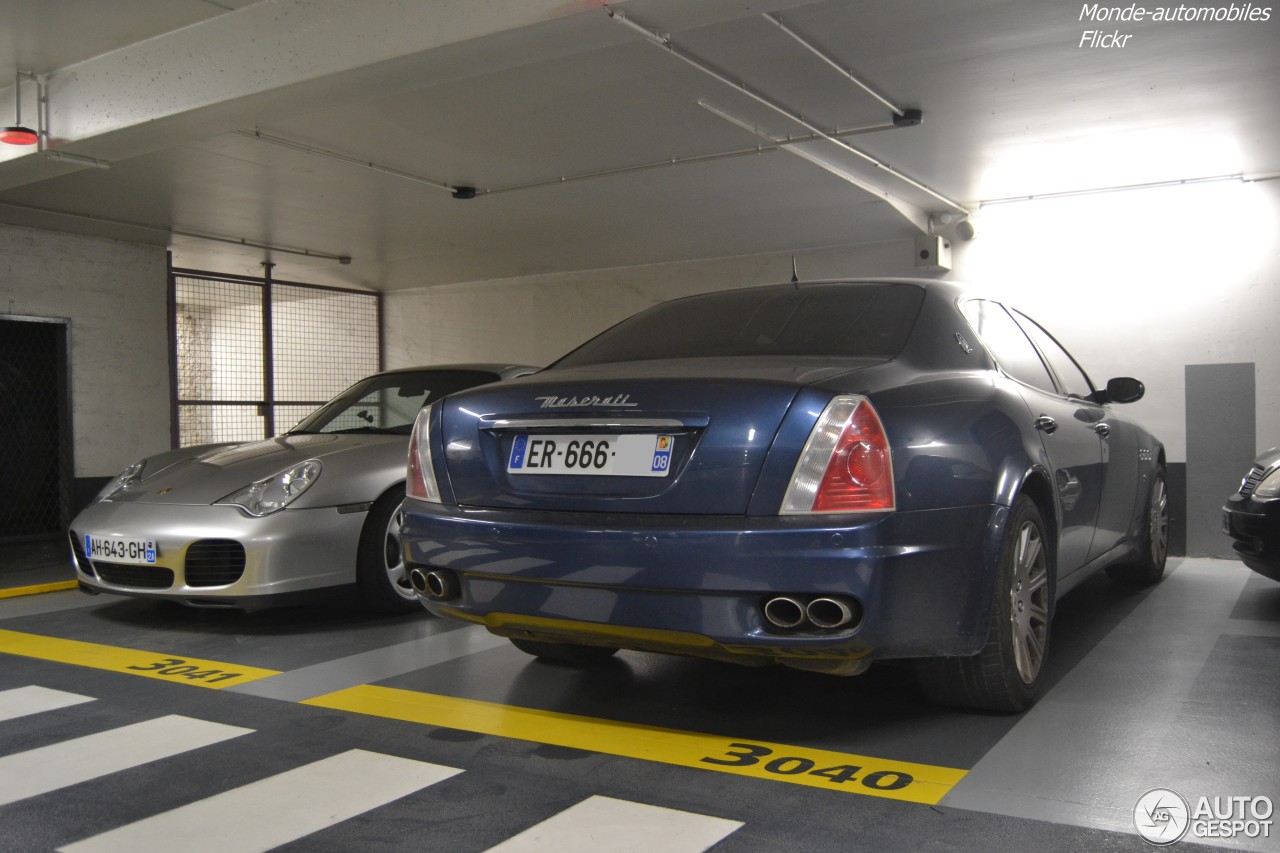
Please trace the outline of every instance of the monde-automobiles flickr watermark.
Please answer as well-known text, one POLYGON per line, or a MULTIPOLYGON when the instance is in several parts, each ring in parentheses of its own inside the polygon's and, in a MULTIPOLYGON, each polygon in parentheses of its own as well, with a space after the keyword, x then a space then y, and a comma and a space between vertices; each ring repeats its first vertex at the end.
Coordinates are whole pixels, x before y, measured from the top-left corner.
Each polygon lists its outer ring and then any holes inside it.
POLYGON ((1133 814, 1135 829, 1144 840, 1156 846, 1170 845, 1182 840, 1261 838, 1271 838, 1274 807, 1272 800, 1266 796, 1201 796, 1193 804, 1173 790, 1158 787, 1143 794, 1135 804, 1133 814))
POLYGON ((1233 2, 1221 6, 1222 0, 1201 0, 1197 3, 1141 5, 1137 2, 1109 6, 1104 2, 1082 2, 1078 20, 1097 27, 1083 30, 1077 46, 1083 49, 1108 49, 1125 48, 1142 33, 1150 34, 1155 28, 1167 25, 1210 24, 1216 25, 1235 24, 1264 24, 1272 20, 1273 10, 1271 6, 1260 6, 1250 2, 1233 2))

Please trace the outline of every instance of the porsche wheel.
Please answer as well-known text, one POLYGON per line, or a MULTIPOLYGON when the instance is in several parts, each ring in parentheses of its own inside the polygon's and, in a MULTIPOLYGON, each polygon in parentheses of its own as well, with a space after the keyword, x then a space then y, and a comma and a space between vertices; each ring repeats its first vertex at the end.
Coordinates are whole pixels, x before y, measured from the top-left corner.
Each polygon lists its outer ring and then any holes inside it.
POLYGON ((371 507, 362 530, 357 559, 357 585, 364 603, 369 609, 383 613, 401 613, 422 610, 415 592, 410 584, 403 557, 400 529, 403 518, 404 487, 399 486, 383 494, 371 507))

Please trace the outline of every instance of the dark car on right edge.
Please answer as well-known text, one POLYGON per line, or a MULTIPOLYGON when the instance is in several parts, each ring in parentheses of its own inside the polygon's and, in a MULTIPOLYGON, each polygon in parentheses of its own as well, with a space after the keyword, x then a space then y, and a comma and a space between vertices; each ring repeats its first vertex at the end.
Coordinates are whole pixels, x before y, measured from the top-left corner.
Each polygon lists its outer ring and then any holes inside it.
POLYGON ((1223 531, 1234 540, 1233 546, 1242 561, 1252 570, 1271 579, 1280 581, 1280 448, 1272 448, 1257 458, 1238 492, 1229 497, 1224 507, 1223 531))

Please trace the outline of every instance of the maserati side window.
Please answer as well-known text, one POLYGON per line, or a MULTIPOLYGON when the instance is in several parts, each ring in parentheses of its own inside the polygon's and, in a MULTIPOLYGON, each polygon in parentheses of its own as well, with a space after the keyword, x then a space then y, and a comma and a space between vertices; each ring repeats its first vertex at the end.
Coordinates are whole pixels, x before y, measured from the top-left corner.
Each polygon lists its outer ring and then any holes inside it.
POLYGON ((1015 309, 1013 313, 1019 324, 1047 359, 1062 385, 1065 393, 1069 396, 1086 399, 1094 390, 1088 377, 1074 359, 1057 341, 1050 333, 1033 320, 1015 309))
POLYGON ((1000 304, 986 300, 969 300, 961 306, 966 317, 1002 369, 1012 377, 1024 383, 1051 393, 1057 393, 1057 389, 1046 366, 1024 332, 1000 304))

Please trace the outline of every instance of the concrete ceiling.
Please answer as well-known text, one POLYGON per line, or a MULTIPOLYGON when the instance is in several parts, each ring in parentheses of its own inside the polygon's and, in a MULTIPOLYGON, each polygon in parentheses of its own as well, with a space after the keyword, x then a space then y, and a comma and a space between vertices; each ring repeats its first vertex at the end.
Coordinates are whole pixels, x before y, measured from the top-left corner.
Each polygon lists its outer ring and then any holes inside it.
MULTIPOLYGON (((275 261, 277 278, 387 290, 556 272, 910 239, 927 216, 1002 198, 1231 175, 1269 178, 1280 171, 1280 13, 1255 22, 1081 22, 1082 3, 1048 0, 622 0, 605 7, 597 0, 118 0, 13 0, 0 4, 0 67, 40 74, 47 97, 47 152, 5 146, 0 155, 0 221, 168 245, 177 265, 258 276, 262 260, 275 261), (894 128, 892 110, 824 60, 846 67, 894 108, 923 110, 923 125, 894 128), (1083 32, 1132 34, 1124 48, 1080 47, 1083 32), (833 132, 856 153, 825 140, 783 143, 833 132), (458 186, 476 187, 476 198, 454 199, 458 186)), ((37 82, 23 80, 22 123, 35 127, 37 82)), ((0 93, 0 117, 12 123, 14 87, 0 93)))

